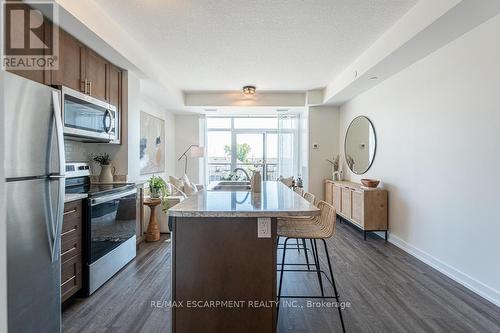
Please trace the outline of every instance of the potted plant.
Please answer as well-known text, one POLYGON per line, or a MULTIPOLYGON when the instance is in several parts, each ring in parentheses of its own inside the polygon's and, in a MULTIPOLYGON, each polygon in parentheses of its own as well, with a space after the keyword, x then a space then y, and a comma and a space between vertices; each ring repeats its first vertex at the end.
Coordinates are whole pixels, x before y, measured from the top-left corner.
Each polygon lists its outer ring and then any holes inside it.
POLYGON ((112 183, 113 181, 113 176, 115 172, 115 170, 113 166, 112 168, 110 155, 107 153, 98 153, 96 154, 90 154, 90 158, 101 166, 101 170, 99 178, 99 182, 102 183, 112 183))
POLYGON ((150 197, 154 199, 161 199, 163 212, 167 211, 169 207, 169 203, 167 199, 170 194, 169 188, 168 188, 166 183, 161 177, 153 175, 149 180, 149 183, 150 197))
POLYGON ((333 180, 336 181, 340 180, 339 172, 339 168, 340 156, 338 155, 337 154, 333 160, 334 161, 327 159, 327 160, 333 167, 333 180))
POLYGON ((160 177, 155 176, 153 175, 149 180, 150 197, 156 199, 160 198, 162 195, 162 193, 166 187, 166 184, 164 180, 160 177))

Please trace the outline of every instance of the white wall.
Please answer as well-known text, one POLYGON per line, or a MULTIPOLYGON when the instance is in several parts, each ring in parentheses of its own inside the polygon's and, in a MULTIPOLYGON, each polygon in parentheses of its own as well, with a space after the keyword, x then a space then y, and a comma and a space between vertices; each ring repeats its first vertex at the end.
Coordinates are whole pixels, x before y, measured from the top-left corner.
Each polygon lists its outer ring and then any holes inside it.
POLYGON ((324 200, 324 179, 332 177, 332 165, 325 160, 332 159, 334 155, 339 154, 339 111, 337 107, 319 106, 314 106, 309 108, 308 112, 309 116, 308 122, 309 132, 308 145, 309 143, 309 162, 308 191, 314 194, 317 199, 324 200), (320 149, 313 149, 313 145, 317 143, 320 149))
MULTIPOLYGON (((0 333, 7 332, 7 274, 6 270, 7 266, 6 257, 6 216, 5 197, 4 174, 4 166, 3 162, 0 166, 0 333)), ((4 161, 4 132, 4 96, 3 98, 4 91, 3 87, 4 71, 0 69, 0 101, 2 101, 0 104, 0 133, 3 133, 0 137, 0 161, 4 161)))
MULTIPOLYGON (((175 154, 176 160, 175 175, 178 177, 182 177, 184 173, 185 160, 183 157, 179 162, 177 159, 190 145, 194 144, 199 145, 203 145, 204 139, 204 132, 201 128, 201 120, 200 115, 175 115, 175 122, 176 123, 175 130, 176 136, 175 147, 175 154)), ((190 180, 196 183, 204 184, 204 177, 200 162, 204 159, 193 158, 192 159, 188 153, 188 167, 187 174, 190 180)))
POLYGON ((500 45, 498 41, 500 26, 499 15, 384 82, 342 106, 340 114, 340 147, 343 151, 343 139, 350 120, 359 115, 366 115, 373 121, 378 141, 377 154, 371 169, 363 177, 348 173, 352 180, 357 181, 362 177, 381 179, 389 192, 390 241, 403 248, 500 306, 500 267, 499 263, 500 241, 498 204, 500 183, 500 112, 499 108, 500 76, 500 45))
MULTIPOLYGON (((175 116, 158 105, 154 102, 143 97, 141 97, 139 115, 140 117, 140 111, 142 111, 159 118, 165 120, 165 171, 159 175, 167 179, 169 175, 175 175, 175 116)), ((137 164, 134 162, 134 169, 140 165, 138 165, 139 159, 139 150, 137 150, 136 159, 137 164)), ((152 175, 142 175, 138 178, 147 179, 152 175)), ((136 140, 139 140, 138 136, 136 140)))

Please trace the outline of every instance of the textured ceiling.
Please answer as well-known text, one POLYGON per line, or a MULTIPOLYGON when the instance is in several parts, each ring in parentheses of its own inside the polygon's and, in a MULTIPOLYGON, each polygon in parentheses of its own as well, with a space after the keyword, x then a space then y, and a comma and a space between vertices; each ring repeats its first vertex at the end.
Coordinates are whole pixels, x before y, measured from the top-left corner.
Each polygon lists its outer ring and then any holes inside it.
POLYGON ((183 90, 237 90, 246 84, 255 84, 261 90, 305 90, 323 87, 356 58, 415 4, 416 0, 223 0, 94 0, 156 60, 156 65, 164 68, 175 85, 183 90))

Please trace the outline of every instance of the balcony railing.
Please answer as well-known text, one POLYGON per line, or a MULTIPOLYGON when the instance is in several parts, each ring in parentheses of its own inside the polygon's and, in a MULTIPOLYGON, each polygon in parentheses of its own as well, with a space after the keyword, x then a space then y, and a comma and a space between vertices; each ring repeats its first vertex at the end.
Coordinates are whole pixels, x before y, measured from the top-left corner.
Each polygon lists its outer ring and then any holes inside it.
MULTIPOLYGON (((276 180, 279 178, 278 169, 278 165, 269 163, 249 164, 244 164, 238 163, 235 167, 245 169, 251 176, 254 170, 260 170, 263 176, 263 180, 276 180)), ((214 181, 227 180, 231 179, 232 174, 231 163, 208 163, 208 179, 209 183, 214 181)), ((233 176, 232 180, 233 179, 244 179, 244 174, 240 172, 233 176)))

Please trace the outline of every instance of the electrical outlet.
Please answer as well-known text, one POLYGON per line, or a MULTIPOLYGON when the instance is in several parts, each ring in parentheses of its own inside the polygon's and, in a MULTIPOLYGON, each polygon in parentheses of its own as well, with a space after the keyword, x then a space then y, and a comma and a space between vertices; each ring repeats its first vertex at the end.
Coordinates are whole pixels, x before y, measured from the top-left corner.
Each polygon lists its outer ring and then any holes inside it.
POLYGON ((271 236, 271 218, 258 218, 258 238, 270 238, 271 236))

